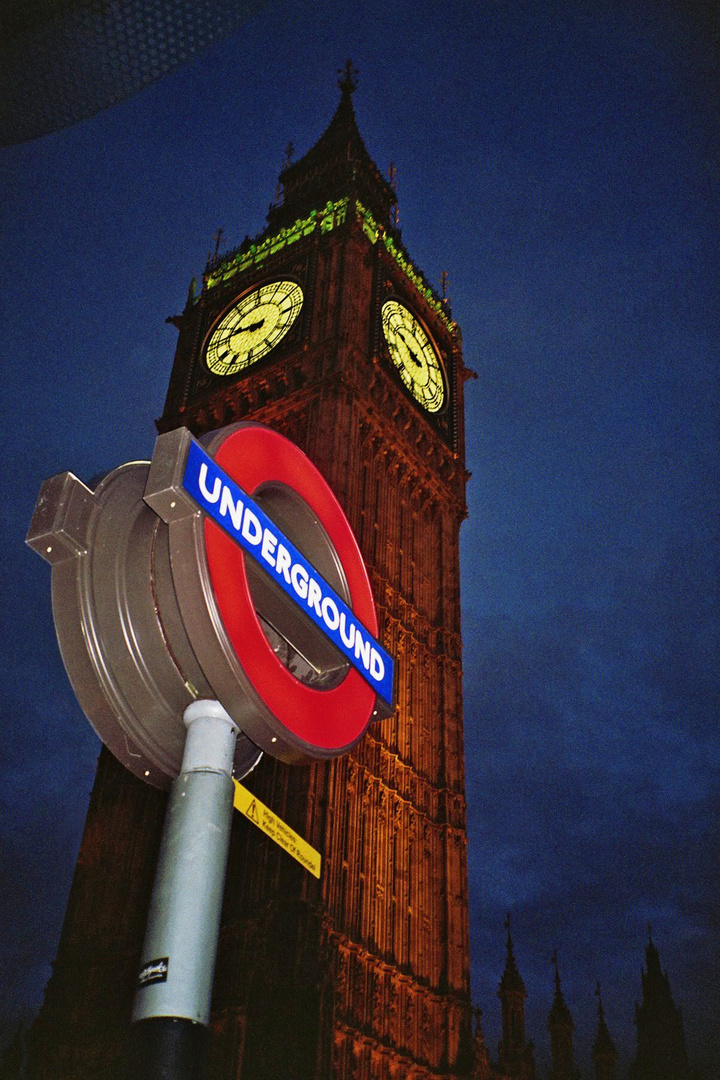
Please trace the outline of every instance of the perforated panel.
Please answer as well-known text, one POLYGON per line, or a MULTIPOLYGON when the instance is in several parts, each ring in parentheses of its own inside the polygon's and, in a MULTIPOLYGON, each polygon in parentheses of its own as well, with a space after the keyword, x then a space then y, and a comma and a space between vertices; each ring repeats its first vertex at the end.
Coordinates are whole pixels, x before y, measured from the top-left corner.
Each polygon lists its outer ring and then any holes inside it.
POLYGON ((237 30, 247 17, 265 5, 268 0, 54 0, 10 0, 0 14, 0 145, 19 143, 71 125, 121 101, 164 76, 212 44, 237 30))

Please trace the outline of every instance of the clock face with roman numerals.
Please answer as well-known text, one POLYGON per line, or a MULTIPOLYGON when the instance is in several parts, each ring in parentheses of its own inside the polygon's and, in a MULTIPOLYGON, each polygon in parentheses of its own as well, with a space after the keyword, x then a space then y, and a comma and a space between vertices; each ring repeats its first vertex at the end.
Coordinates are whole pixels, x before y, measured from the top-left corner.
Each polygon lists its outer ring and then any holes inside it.
POLYGON ((268 353, 287 335, 300 313, 303 302, 303 291, 298 283, 288 280, 279 280, 262 285, 246 295, 225 314, 211 333, 205 356, 208 369, 216 375, 233 375, 255 363, 268 353))
POLYGON ((445 403, 445 385, 442 368, 438 355, 427 333, 419 321, 408 308, 396 300, 390 299, 383 304, 381 313, 382 329, 392 361, 398 370, 405 386, 428 412, 435 413, 441 411, 445 403))

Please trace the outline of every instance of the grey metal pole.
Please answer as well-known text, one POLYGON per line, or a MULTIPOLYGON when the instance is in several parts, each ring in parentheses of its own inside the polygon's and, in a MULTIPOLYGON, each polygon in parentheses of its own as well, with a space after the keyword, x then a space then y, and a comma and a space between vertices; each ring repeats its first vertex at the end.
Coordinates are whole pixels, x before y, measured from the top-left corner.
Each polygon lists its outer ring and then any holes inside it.
POLYGON ((184 712, 187 735, 180 774, 172 785, 145 937, 132 1016, 133 1024, 132 1072, 150 1080, 193 1080, 200 1075, 211 999, 233 809, 232 767, 238 728, 219 702, 203 700, 192 703, 184 712))

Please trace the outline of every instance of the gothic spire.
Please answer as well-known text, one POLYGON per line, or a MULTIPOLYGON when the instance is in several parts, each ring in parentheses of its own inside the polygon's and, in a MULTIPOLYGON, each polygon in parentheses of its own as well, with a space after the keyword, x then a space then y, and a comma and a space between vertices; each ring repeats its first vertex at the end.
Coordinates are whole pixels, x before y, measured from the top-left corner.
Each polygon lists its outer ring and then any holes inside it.
POLYGON ((576 1080, 573 1044, 574 1023, 569 1009, 563 996, 557 955, 557 950, 554 950, 552 959, 555 977, 555 993, 553 1003, 548 1018, 548 1028, 551 1038, 552 1065, 551 1080, 576 1080))
POLYGON ((603 1037, 607 1034, 609 1039, 609 1034, 607 1030, 607 1026, 605 1020, 601 992, 601 987, 598 979, 596 986, 595 994, 598 999, 598 1033, 603 1032, 603 1037))
POLYGON ((534 1048, 532 1042, 525 1038, 524 1002, 527 995, 524 983, 517 966, 510 929, 510 915, 508 914, 504 924, 507 932, 505 969, 499 984, 498 995, 501 1001, 502 1019, 502 1039, 499 1045, 499 1065, 501 1073, 515 1080, 535 1080, 534 1048))
POLYGON ((568 1007, 563 996, 558 962, 557 949, 553 951, 552 961, 554 968, 555 993, 552 1007, 549 1016, 549 1023, 557 1023, 569 1026, 571 1030, 574 1030, 574 1024, 568 1007))
POLYGON ((592 1054, 595 1066, 596 1080, 616 1080, 616 1070, 617 1054, 606 1024, 603 1007, 599 980, 595 992, 598 999, 598 1026, 592 1049, 592 1054))
POLYGON ((689 1074, 681 1010, 674 1004, 667 972, 662 969, 657 949, 650 933, 645 951, 646 968, 641 971, 642 1001, 636 1005, 637 1051, 633 1076, 640 1080, 683 1080, 689 1074))
POLYGON ((338 81, 338 86, 344 96, 351 96, 357 88, 357 80, 358 72, 349 58, 343 68, 338 70, 338 75, 342 77, 338 81))
POLYGON ((271 206, 268 220, 272 228, 283 226, 314 210, 321 209, 330 201, 336 201, 349 196, 358 198, 384 227, 392 223, 391 211, 397 200, 391 184, 384 178, 368 153, 357 125, 352 97, 357 85, 357 72, 348 60, 338 83, 342 95, 332 120, 318 141, 299 160, 287 163, 278 177, 283 193, 282 204, 271 206))
POLYGON ((513 943, 510 928, 510 914, 508 913, 504 924, 507 931, 506 954, 506 963, 504 972, 500 982, 499 997, 504 993, 511 992, 521 994, 524 998, 526 995, 526 991, 524 983, 518 969, 514 955, 513 943))

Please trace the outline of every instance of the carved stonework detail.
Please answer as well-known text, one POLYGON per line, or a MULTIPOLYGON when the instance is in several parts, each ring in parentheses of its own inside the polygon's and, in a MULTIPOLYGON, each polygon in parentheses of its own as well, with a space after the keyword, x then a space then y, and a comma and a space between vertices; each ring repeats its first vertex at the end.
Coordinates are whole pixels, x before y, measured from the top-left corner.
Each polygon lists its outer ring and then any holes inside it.
POLYGON ((384 979, 382 973, 377 971, 373 971, 371 979, 372 1024, 374 1032, 382 1032, 385 1015, 384 986, 384 979))

